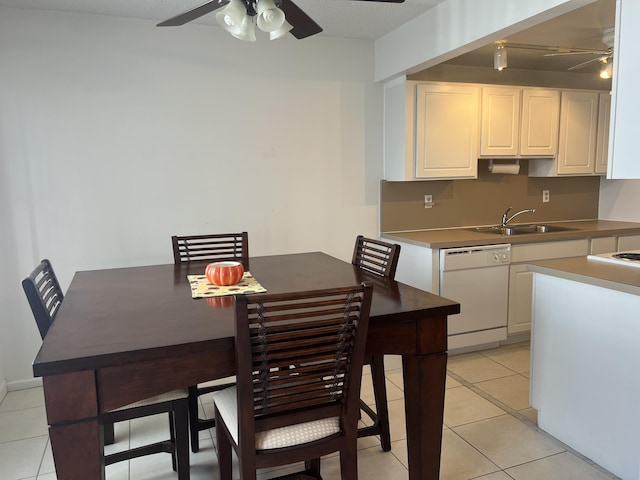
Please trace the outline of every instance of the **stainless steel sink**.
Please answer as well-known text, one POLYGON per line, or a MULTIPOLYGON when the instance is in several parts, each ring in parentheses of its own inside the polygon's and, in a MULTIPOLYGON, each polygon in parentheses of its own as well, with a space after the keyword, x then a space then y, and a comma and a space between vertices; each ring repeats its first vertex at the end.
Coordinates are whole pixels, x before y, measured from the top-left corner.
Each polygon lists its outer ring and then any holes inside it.
POLYGON ((557 232, 570 231, 575 229, 557 225, 533 224, 521 225, 499 226, 478 227, 471 229, 471 230, 481 233, 486 233, 497 234, 507 236, 525 234, 539 234, 557 232))

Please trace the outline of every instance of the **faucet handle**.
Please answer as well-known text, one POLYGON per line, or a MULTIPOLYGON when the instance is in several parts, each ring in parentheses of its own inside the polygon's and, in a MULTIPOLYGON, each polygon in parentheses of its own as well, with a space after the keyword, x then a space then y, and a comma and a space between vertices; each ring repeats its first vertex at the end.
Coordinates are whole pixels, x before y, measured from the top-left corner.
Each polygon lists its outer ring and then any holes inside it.
POLYGON ((510 211, 512 208, 513 207, 508 207, 504 213, 503 213, 502 218, 502 222, 501 223, 503 227, 505 225, 507 220, 507 216, 510 211))

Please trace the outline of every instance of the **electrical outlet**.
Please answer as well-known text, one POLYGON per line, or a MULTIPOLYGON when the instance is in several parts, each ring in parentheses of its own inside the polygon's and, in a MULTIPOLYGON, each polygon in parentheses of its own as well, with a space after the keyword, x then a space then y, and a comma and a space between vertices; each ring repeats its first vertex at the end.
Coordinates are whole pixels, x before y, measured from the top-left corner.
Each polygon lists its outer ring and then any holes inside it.
POLYGON ((542 195, 542 199, 543 203, 549 203, 550 201, 550 191, 548 190, 543 190, 542 195))
POLYGON ((433 200, 432 195, 428 195, 428 194, 424 196, 424 208, 432 208, 433 206, 433 200))

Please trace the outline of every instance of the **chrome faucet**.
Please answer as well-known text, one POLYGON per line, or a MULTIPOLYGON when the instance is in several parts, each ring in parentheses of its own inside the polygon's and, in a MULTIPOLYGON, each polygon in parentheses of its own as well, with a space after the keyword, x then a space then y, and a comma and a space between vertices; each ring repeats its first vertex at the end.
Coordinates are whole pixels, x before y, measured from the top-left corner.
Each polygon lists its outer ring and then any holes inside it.
POLYGON ((513 207, 509 207, 504 213, 502 216, 501 225, 499 226, 504 227, 506 227, 511 220, 520 215, 526 213, 535 213, 535 209, 525 209, 517 212, 508 218, 507 217, 508 214, 512 208, 513 207))

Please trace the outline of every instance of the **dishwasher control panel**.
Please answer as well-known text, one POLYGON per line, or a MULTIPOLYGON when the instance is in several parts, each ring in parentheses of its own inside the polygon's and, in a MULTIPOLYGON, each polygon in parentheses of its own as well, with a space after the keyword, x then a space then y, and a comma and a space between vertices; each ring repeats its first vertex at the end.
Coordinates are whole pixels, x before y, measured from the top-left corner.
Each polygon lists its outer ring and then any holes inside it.
POLYGON ((510 244, 499 244, 495 245, 465 247, 445 249, 440 250, 440 270, 442 271, 489 267, 493 266, 506 265, 510 264, 510 244))

